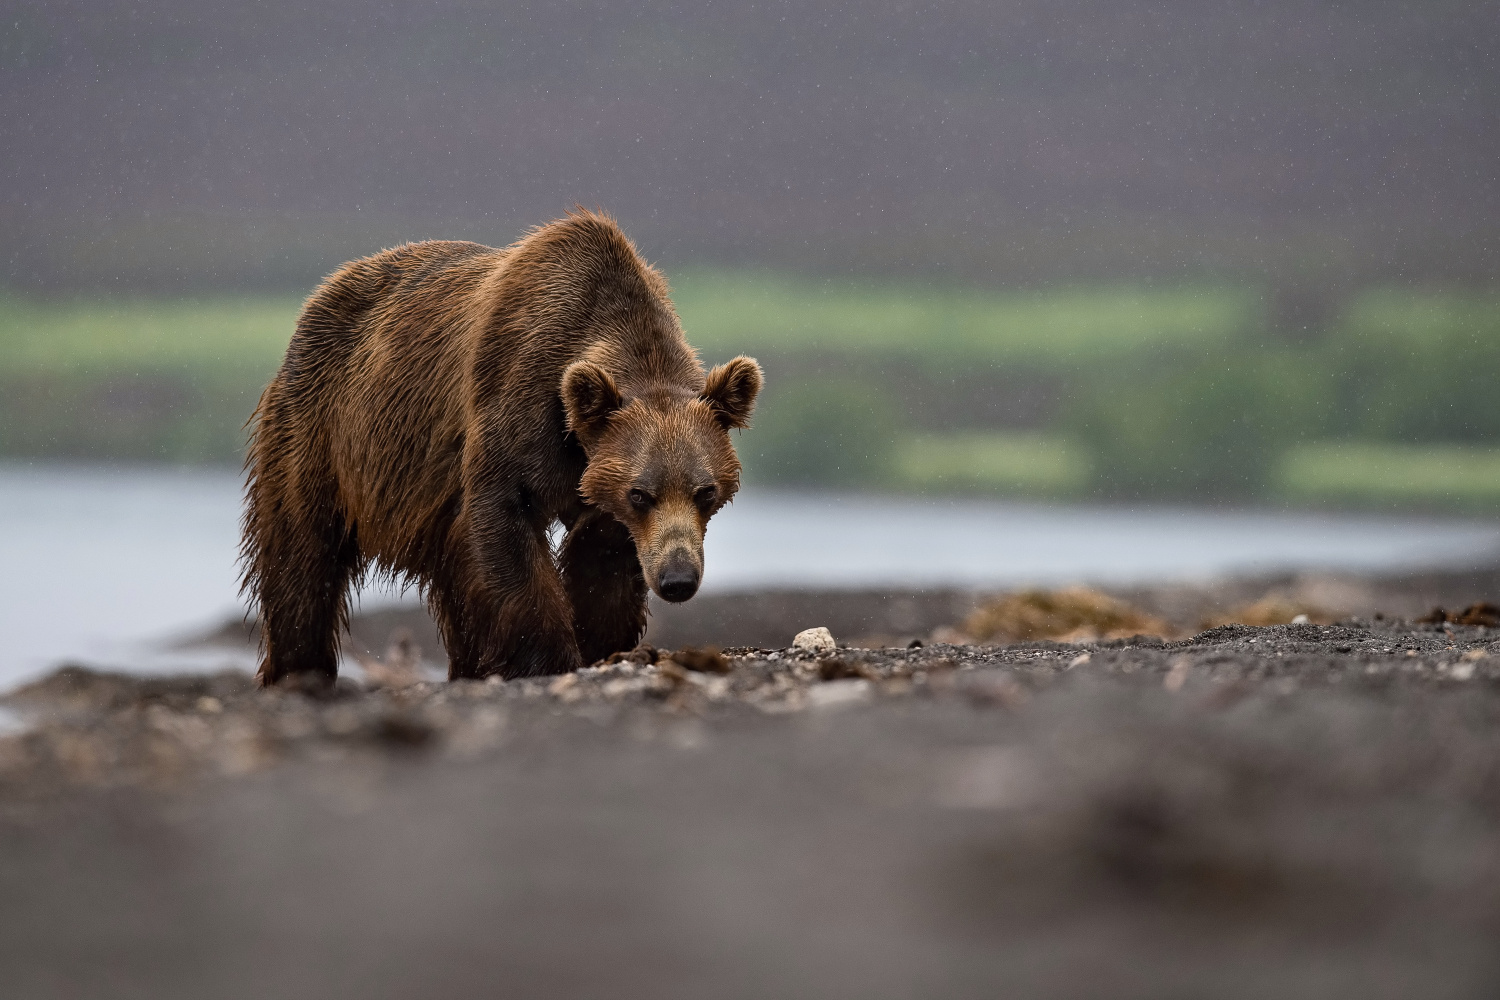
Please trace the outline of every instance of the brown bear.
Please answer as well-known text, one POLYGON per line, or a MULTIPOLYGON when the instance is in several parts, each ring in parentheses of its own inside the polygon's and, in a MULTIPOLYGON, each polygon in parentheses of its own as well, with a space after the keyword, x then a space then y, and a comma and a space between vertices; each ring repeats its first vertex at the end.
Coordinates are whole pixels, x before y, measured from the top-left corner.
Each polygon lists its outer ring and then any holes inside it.
POLYGON ((644 261, 612 218, 580 211, 534 230, 506 250, 449 240, 410 244, 341 266, 306 302, 283 361, 252 416, 242 547, 245 589, 259 606, 263 637, 262 684, 297 675, 329 682, 336 676, 339 635, 347 621, 349 591, 370 568, 417 584, 428 602, 450 659, 450 678, 515 677, 565 672, 637 644, 645 628, 647 585, 668 602, 687 601, 699 587, 705 524, 738 490, 740 467, 728 430, 747 426, 763 377, 756 361, 741 356, 706 373, 683 335, 663 277, 644 261), (555 556, 547 532, 557 521, 567 530, 555 556))

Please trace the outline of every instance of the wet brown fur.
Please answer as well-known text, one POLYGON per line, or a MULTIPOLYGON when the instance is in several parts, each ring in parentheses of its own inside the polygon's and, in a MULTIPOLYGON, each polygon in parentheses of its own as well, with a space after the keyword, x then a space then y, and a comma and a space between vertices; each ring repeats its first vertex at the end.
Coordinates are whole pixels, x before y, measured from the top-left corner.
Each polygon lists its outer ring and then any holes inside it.
POLYGON ((372 567, 421 586, 448 650, 451 678, 564 672, 636 645, 646 625, 646 590, 668 566, 701 568, 703 526, 738 489, 740 469, 727 430, 746 425, 761 383, 758 365, 741 357, 706 374, 682 333, 663 278, 643 261, 612 219, 581 211, 535 230, 506 250, 446 240, 407 245, 344 265, 305 304, 282 366, 263 394, 253 419, 242 542, 246 589, 259 604, 264 645, 260 679, 269 685, 293 674, 334 678, 350 588, 372 567), (556 520, 568 529, 555 559, 545 533, 556 520))

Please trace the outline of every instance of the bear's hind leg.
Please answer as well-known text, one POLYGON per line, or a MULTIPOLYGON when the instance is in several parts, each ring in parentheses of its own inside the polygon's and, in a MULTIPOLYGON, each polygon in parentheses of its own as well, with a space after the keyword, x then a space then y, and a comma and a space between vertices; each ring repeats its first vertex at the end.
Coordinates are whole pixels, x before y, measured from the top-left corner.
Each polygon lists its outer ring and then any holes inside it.
POLYGON ((330 684, 336 679, 339 636, 348 623, 347 593, 362 564, 355 533, 336 512, 329 511, 312 525, 298 524, 288 518, 257 533, 253 540, 253 585, 260 604, 264 657, 258 676, 262 685, 270 686, 292 675, 303 675, 330 684))
POLYGON ((583 664, 591 664, 615 652, 632 650, 645 632, 647 616, 647 590, 635 546, 626 528, 610 514, 593 508, 580 517, 566 535, 559 559, 565 587, 574 611, 575 633, 583 664))

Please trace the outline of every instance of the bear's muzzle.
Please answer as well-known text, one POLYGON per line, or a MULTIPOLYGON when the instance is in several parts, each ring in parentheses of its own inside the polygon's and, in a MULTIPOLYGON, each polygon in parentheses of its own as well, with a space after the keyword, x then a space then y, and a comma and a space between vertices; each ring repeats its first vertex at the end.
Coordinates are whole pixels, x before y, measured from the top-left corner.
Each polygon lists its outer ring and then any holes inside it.
POLYGON ((675 603, 684 602, 694 596, 700 584, 701 574, 699 567, 686 550, 676 549, 670 553, 663 563, 659 572, 656 590, 664 600, 675 603))

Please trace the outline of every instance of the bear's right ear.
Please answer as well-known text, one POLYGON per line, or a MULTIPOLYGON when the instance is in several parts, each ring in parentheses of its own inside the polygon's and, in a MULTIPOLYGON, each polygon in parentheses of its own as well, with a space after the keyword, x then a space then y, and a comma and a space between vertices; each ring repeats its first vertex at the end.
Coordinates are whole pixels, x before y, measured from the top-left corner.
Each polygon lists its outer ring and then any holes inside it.
POLYGON ((561 396, 565 409, 569 428, 583 440, 592 440, 600 432, 611 415, 622 407, 623 399, 613 379, 598 365, 589 361, 576 361, 564 371, 561 384, 561 396))
POLYGON ((709 404, 721 425, 726 429, 747 427, 758 395, 763 385, 763 373, 757 362, 751 358, 739 356, 707 373, 703 397, 709 404))

